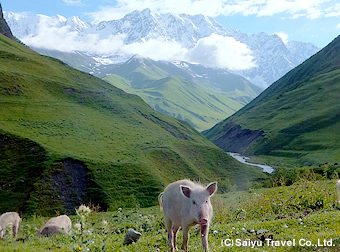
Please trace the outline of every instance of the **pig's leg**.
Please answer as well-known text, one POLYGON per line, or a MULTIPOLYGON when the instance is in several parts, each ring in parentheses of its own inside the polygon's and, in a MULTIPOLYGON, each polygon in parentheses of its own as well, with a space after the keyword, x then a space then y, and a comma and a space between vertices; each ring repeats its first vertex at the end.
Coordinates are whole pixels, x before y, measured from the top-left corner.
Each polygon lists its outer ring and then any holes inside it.
POLYGON ((208 239, 209 225, 201 225, 201 230, 202 244, 205 251, 208 251, 209 250, 208 245, 208 239))
POLYGON ((3 238, 5 234, 5 229, 1 227, 0 228, 0 239, 4 239, 3 238))
POLYGON ((173 235, 172 223, 170 219, 166 218, 165 220, 165 224, 167 229, 168 235, 168 245, 170 249, 171 252, 175 251, 174 250, 173 235))
POLYGON ((12 228, 14 237, 18 236, 17 235, 17 224, 14 224, 12 228))
POLYGON ((173 241, 174 249, 177 250, 177 233, 179 229, 180 226, 175 225, 173 228, 173 241))
POLYGON ((20 221, 17 221, 13 226, 13 232, 15 238, 17 236, 20 225, 20 221))
POLYGON ((189 226, 183 225, 182 224, 183 239, 183 243, 181 249, 186 251, 187 252, 188 250, 188 246, 189 234, 188 230, 189 232, 189 226))

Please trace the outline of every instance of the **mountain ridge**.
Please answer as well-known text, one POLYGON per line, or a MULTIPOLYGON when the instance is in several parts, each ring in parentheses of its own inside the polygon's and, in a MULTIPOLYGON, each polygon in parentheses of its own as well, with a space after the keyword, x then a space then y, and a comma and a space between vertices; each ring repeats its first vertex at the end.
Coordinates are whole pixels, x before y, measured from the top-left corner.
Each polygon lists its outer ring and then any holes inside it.
POLYGON ((2 9, 1 2, 0 5, 0 34, 2 34, 11 39, 14 39, 14 37, 5 19, 4 18, 3 12, 2 9))
POLYGON ((123 64, 111 67, 107 66, 106 72, 112 73, 103 79, 129 93, 137 94, 141 97, 153 108, 157 111, 188 122, 191 125, 199 131, 201 131, 209 128, 227 116, 232 114, 256 97, 262 90, 242 77, 225 70, 208 68, 201 65, 196 65, 185 62, 178 62, 174 64, 164 61, 154 61, 149 59, 133 57, 123 64))
MULTIPOLYGON (((15 35, 20 39, 27 37, 33 37, 37 35, 39 30, 39 22, 42 23, 46 18, 51 23, 56 23, 51 28, 56 29, 61 27, 77 34, 79 40, 86 37, 89 34, 95 34, 101 39, 109 39, 110 35, 119 36, 123 35, 122 42, 126 45, 142 43, 152 40, 172 41, 177 43, 185 49, 193 48, 199 40, 208 37, 212 34, 217 34, 226 37, 231 37, 247 46, 251 51, 258 66, 250 69, 236 72, 245 77, 252 82, 263 87, 267 87, 291 69, 318 51, 318 48, 308 43, 289 42, 286 46, 277 35, 270 35, 263 33, 249 35, 234 29, 228 29, 223 27, 212 18, 207 17, 200 15, 192 16, 184 14, 177 15, 169 14, 159 14, 146 9, 142 11, 135 11, 126 15, 122 19, 109 21, 103 21, 98 24, 88 23, 82 21, 78 18, 72 17, 67 19, 60 16, 54 17, 50 17, 39 15, 31 17, 7 12, 5 12, 5 17, 15 35)), ((132 56, 121 52, 117 49, 116 54, 108 53, 92 53, 92 58, 101 59, 97 63, 102 65, 103 59, 112 63, 123 62, 132 56)))

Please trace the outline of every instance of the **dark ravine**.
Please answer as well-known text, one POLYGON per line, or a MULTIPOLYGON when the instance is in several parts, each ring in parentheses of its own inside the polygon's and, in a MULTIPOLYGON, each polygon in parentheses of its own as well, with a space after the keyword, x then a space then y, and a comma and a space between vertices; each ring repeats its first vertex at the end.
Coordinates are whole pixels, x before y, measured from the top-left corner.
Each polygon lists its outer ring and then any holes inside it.
POLYGON ((107 207, 104 199, 99 197, 98 192, 94 196, 93 192, 93 188, 99 188, 94 182, 93 175, 84 162, 72 159, 73 158, 66 158, 68 159, 61 160, 58 168, 56 172, 51 175, 52 182, 52 186, 55 192, 57 192, 60 199, 67 213, 74 213, 74 207, 85 203, 86 202, 90 202, 96 205, 100 203, 100 207, 105 210, 107 207))
POLYGON ((219 132, 220 133, 213 136, 214 128, 208 131, 202 133, 207 137, 216 145, 225 151, 232 152, 243 153, 247 149, 254 143, 259 140, 263 138, 264 132, 259 130, 242 129, 241 126, 232 122, 229 122, 223 126, 223 130, 219 132))

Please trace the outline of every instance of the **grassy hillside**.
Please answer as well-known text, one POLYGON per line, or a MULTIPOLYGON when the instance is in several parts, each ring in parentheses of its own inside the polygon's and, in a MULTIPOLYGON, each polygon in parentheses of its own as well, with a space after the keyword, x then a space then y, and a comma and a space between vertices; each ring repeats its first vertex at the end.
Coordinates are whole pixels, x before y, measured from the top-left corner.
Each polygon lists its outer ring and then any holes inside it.
POLYGON ((211 69, 186 63, 181 63, 186 65, 185 70, 170 63, 145 59, 133 58, 123 64, 110 69, 105 70, 112 73, 103 79, 107 81, 129 93, 136 94, 141 97, 153 108, 157 111, 176 118, 187 121, 191 125, 199 131, 207 129, 219 122, 227 116, 234 113, 249 102, 260 93, 260 89, 250 83, 245 79, 240 76, 216 69, 211 69))
POLYGON ((340 37, 338 37, 324 49, 291 71, 271 86, 253 101, 229 118, 207 131, 205 135, 214 142, 226 150, 232 148, 232 142, 236 140, 234 136, 241 136, 238 151, 253 155, 265 155, 267 159, 274 163, 287 162, 295 164, 314 164, 339 162, 340 158, 340 105, 339 101, 340 87, 340 37), (241 137, 246 134, 254 136, 253 141, 247 141, 241 137))
POLYGON ((267 178, 264 174, 257 169, 239 164, 185 123, 154 111, 138 96, 128 94, 99 79, 71 68, 57 60, 37 54, 23 45, 0 35, 0 185, 0 212, 21 210, 28 214, 33 212, 43 214, 52 213, 56 210, 72 212, 77 205, 88 202, 99 203, 103 208, 115 209, 120 206, 149 206, 157 203, 157 196, 166 184, 177 179, 186 177, 206 181, 215 180, 219 181, 221 190, 227 191, 231 187, 247 188, 253 181, 267 178))

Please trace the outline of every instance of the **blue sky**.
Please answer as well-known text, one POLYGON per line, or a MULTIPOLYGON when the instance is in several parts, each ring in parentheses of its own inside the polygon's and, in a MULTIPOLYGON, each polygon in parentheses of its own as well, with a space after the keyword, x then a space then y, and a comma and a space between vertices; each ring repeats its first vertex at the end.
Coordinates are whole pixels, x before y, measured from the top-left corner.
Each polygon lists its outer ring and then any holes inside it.
POLYGON ((336 37, 340 34, 340 0, 119 0, 115 1, 111 0, 13 0, 0 0, 2 6, 5 11, 22 12, 52 16, 59 14, 65 17, 78 16, 84 21, 99 22, 103 20, 118 19, 122 17, 126 14, 136 9, 141 10, 145 8, 149 8, 154 11, 175 13, 200 14, 211 16, 213 17, 226 28, 234 28, 250 34, 261 32, 265 32, 270 34, 277 33, 285 40, 293 40, 297 41, 310 42, 320 47, 324 47, 336 37))

